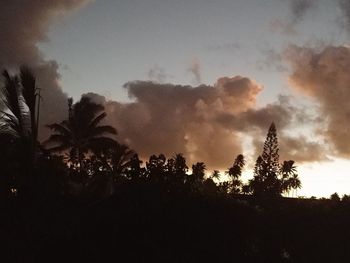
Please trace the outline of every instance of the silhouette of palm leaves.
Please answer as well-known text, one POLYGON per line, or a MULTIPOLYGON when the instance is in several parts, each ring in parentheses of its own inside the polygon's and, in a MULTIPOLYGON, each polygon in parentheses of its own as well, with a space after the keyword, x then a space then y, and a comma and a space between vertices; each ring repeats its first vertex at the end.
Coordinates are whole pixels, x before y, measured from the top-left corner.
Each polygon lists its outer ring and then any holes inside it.
POLYGON ((71 161, 75 161, 81 159, 86 152, 90 151, 95 152, 99 152, 103 149, 116 146, 117 142, 113 139, 104 135, 113 135, 117 134, 116 129, 108 125, 100 125, 106 116, 105 112, 100 113, 105 109, 102 105, 94 103, 88 97, 82 97, 80 101, 70 106, 68 120, 65 120, 60 123, 54 123, 47 126, 54 132, 44 144, 55 144, 48 150, 55 152, 69 151, 71 161))

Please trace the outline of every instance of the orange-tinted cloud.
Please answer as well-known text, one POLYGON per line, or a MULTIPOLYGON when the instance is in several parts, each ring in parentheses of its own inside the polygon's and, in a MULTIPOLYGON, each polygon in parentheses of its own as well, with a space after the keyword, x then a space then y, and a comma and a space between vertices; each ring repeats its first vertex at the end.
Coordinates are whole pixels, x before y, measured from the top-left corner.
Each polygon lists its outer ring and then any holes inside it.
MULTIPOLYGON (((204 161, 210 169, 225 169, 230 165, 237 154, 243 153, 243 145, 244 135, 255 137, 263 142, 268 128, 273 120, 281 131, 287 129, 297 118, 300 122, 299 113, 303 114, 301 110, 291 105, 286 97, 280 97, 278 102, 260 108, 256 108, 256 99, 263 87, 249 78, 237 76, 232 78, 226 77, 220 78, 214 86, 202 85, 196 87, 157 83, 141 81, 131 82, 124 84, 133 102, 129 103, 120 103, 113 101, 105 101, 104 97, 94 94, 88 94, 100 103, 104 101, 107 113, 108 122, 118 128, 119 140, 126 143, 144 158, 152 154, 164 153, 169 156, 179 153, 184 153, 190 163, 204 161)), ((294 145, 289 141, 286 156, 291 159, 297 155, 293 151, 300 147, 300 143, 294 145)), ((316 155, 306 157, 309 161, 319 159, 316 155)), ((303 142, 306 150, 310 145, 305 138, 303 142)), ((315 152, 319 149, 313 146, 315 152)), ((261 148, 255 150, 260 153, 261 148)), ((298 162, 303 159, 298 157, 298 162)))
POLYGON ((293 72, 290 77, 290 81, 295 89, 313 99, 318 105, 321 116, 324 121, 325 129, 320 131, 332 145, 334 148, 334 154, 346 157, 350 157, 350 126, 349 122, 350 112, 350 87, 349 89, 350 77, 349 71, 350 65, 350 48, 342 46, 330 46, 320 50, 305 47, 291 46, 287 52, 287 57, 291 64, 293 72))
POLYGON ((130 145, 144 156, 162 152, 169 155, 179 152, 186 154, 190 162, 205 161, 210 167, 225 167, 230 163, 236 154, 242 152, 241 144, 238 135, 216 121, 216 116, 221 113, 226 112, 234 114, 244 111, 255 106, 256 96, 262 87, 248 78, 236 77, 234 78, 222 78, 218 80, 215 86, 207 86, 203 85, 196 87, 165 84, 157 84, 149 82, 133 82, 125 84, 130 96, 136 102, 116 107, 122 112, 117 119, 115 125, 119 128, 120 134, 130 145))

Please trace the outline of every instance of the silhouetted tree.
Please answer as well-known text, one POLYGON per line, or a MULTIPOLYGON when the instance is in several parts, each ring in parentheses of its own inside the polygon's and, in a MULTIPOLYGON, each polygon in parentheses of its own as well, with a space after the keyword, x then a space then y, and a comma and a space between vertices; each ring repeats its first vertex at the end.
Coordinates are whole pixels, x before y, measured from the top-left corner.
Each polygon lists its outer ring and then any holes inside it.
POLYGON ((254 178, 250 182, 250 184, 254 194, 261 194, 271 196, 278 196, 281 192, 281 188, 280 181, 278 177, 279 171, 279 152, 277 135, 276 128, 274 123, 272 123, 269 129, 264 145, 262 154, 258 158, 254 170, 254 178))
POLYGON ((345 202, 349 203, 350 201, 350 196, 345 194, 344 194, 341 200, 343 201, 341 202, 345 202))
POLYGON ((81 100, 74 104, 72 104, 72 100, 68 100, 69 108, 68 119, 61 122, 48 125, 48 127, 54 132, 45 143, 49 145, 53 144, 56 146, 49 148, 50 151, 57 152, 69 151, 70 160, 76 168, 77 166, 79 171, 83 170, 83 160, 86 153, 90 152, 97 153, 101 153, 101 149, 112 149, 118 146, 116 141, 106 135, 116 135, 116 129, 108 125, 101 125, 101 123, 106 116, 106 114, 102 105, 93 102, 87 97, 82 97, 81 100))
POLYGON ((184 184, 188 176, 187 174, 188 170, 188 166, 187 166, 185 157, 181 154, 176 154, 174 157, 167 160, 165 176, 168 183, 170 187, 174 189, 184 187, 184 184))
POLYGON ((192 172, 188 177, 187 183, 192 191, 195 192, 201 191, 202 189, 202 185, 204 181, 205 173, 206 169, 206 165, 202 162, 197 162, 197 163, 192 165, 192 172))
POLYGON ((142 161, 139 158, 137 154, 134 154, 130 159, 129 164, 124 171, 125 175, 127 179, 133 181, 137 181, 145 176, 146 169, 145 168, 140 165, 142 165, 142 161))
POLYGON ((13 174, 24 175, 21 180, 25 185, 33 181, 27 176, 34 175, 35 161, 36 155, 39 150, 37 139, 38 134, 37 125, 38 121, 36 118, 36 108, 38 101, 36 82, 34 75, 32 73, 27 67, 24 66, 20 68, 20 74, 11 76, 7 70, 3 71, 4 85, 2 88, 0 97, 1 103, 4 107, 0 112, 0 137, 3 138, 2 143, 3 147, 9 148, 13 149, 7 153, 6 158, 12 159, 10 163, 17 162, 18 164, 16 169, 13 165, 11 169, 13 174), (7 154, 14 154, 15 158, 11 156, 7 154), (7 141, 7 145, 5 147, 5 141, 7 141))
POLYGON ((212 173, 210 178, 214 180, 219 180, 221 176, 220 172, 218 170, 214 170, 212 173))
POLYGON ((196 164, 192 165, 192 173, 191 177, 192 177, 194 181, 199 182, 203 181, 205 175, 206 165, 202 162, 197 162, 196 164))
POLYGON ((297 189, 301 187, 301 183, 298 176, 293 160, 284 161, 282 165, 279 164, 279 151, 276 127, 273 122, 269 129, 264 145, 262 154, 257 159, 254 170, 254 175, 253 179, 249 181, 249 186, 252 192, 256 195, 275 196, 280 196, 283 192, 288 192, 292 189, 297 189))
POLYGON ((156 183, 164 182, 165 180, 166 163, 166 159, 165 155, 161 154, 158 156, 154 155, 150 156, 149 160, 146 164, 146 176, 151 182, 156 183))
POLYGON ((335 202, 339 202, 340 201, 340 197, 339 197, 338 193, 334 192, 336 193, 334 193, 330 196, 330 200, 331 200, 335 202))
POLYGON ((105 145, 100 145, 103 147, 99 148, 95 148, 95 153, 96 157, 100 160, 102 166, 115 176, 119 176, 123 175, 125 170, 128 166, 130 163, 131 158, 135 155, 135 154, 136 153, 127 146, 128 145, 120 144, 116 142, 114 146, 112 147, 105 147, 105 145))
POLYGON ((281 180, 281 185, 282 189, 280 190, 284 193, 285 192, 289 193, 291 189, 292 190, 295 190, 299 188, 301 188, 301 182, 299 178, 298 177, 297 170, 293 160, 288 160, 290 161, 284 161, 280 168, 281 180))
POLYGON ((245 194, 250 194, 252 192, 251 188, 249 184, 244 184, 242 187, 242 193, 245 194))
POLYGON ((230 185, 231 183, 230 190, 228 190, 232 193, 237 193, 241 192, 242 181, 240 179, 242 172, 242 170, 245 164, 244 157, 242 154, 239 154, 236 158, 233 164, 226 172, 230 177, 230 185))
POLYGON ((37 92, 38 88, 36 86, 36 80, 34 76, 30 70, 26 67, 21 67, 20 72, 20 79, 21 85, 23 89, 22 93, 27 106, 28 106, 30 116, 31 144, 32 142, 31 149, 31 155, 34 160, 36 156, 36 148, 38 136, 38 126, 39 118, 36 118, 36 109, 37 105, 40 101, 40 96, 37 92))

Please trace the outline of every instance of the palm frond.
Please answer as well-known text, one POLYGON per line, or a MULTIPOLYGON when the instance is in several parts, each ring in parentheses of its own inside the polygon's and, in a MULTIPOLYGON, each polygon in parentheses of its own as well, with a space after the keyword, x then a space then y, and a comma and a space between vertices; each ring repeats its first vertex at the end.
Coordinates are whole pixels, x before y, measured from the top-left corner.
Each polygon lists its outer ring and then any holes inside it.
POLYGON ((70 145, 61 145, 53 147, 47 149, 48 151, 53 152, 60 152, 65 151, 69 149, 70 149, 70 145))
POLYGON ((135 155, 135 152, 131 150, 127 150, 129 151, 124 152, 122 156, 120 156, 119 164, 121 169, 124 169, 129 166, 131 162, 131 158, 135 155))
POLYGON ((30 115, 31 124, 31 128, 36 135, 36 123, 35 116, 36 96, 36 81, 34 76, 31 71, 27 67, 23 66, 20 69, 20 80, 22 87, 22 92, 24 100, 29 109, 30 115))
POLYGON ((6 134, 6 131, 11 133, 11 134, 15 135, 14 133, 18 133, 16 135, 16 137, 19 137, 19 128, 20 130, 18 119, 13 115, 3 111, 0 111, 0 112, 2 115, 0 118, 0 119, 2 122, 1 127, 2 125, 2 131, 0 132, 5 132, 6 134))
POLYGON ((44 143, 45 145, 48 144, 56 143, 61 144, 68 144, 73 145, 71 138, 71 137, 59 134, 52 134, 44 143))
POLYGON ((117 132, 115 128, 111 126, 107 125, 102 126, 94 127, 95 128, 91 129, 89 133, 88 133, 90 137, 93 137, 106 134, 113 134, 113 135, 117 134, 117 132))
MULTIPOLYGON (((10 76, 10 75, 7 70, 3 71, 3 76, 5 79, 5 84, 3 88, 3 102, 9 111, 11 111, 14 116, 18 119, 20 129, 22 126, 22 116, 23 108, 22 110, 20 104, 19 87, 19 83, 18 78, 10 76)), ((22 129, 17 132, 22 133, 22 129)))
POLYGON ((19 137, 17 132, 12 128, 6 125, 1 124, 0 127, 0 134, 7 134, 15 138, 18 138, 19 137))
POLYGON ((98 116, 93 119, 89 126, 90 126, 90 128, 96 127, 107 115, 105 112, 102 112, 102 113, 98 115, 98 116))
POLYGON ((56 132, 67 136, 72 136, 72 132, 71 131, 67 126, 65 122, 60 123, 62 124, 56 123, 48 125, 45 126, 56 132))
POLYGON ((80 101, 79 101, 73 105, 73 115, 76 120, 79 120, 80 123, 88 126, 94 118, 98 113, 104 110, 104 108, 102 105, 92 102, 90 98, 89 97, 85 97, 83 96, 80 101))
POLYGON ((96 151, 101 151, 101 149, 109 149, 107 148, 114 149, 112 148, 117 147, 118 144, 114 139, 106 137, 94 137, 96 138, 91 138, 88 142, 88 146, 91 150, 96 151))

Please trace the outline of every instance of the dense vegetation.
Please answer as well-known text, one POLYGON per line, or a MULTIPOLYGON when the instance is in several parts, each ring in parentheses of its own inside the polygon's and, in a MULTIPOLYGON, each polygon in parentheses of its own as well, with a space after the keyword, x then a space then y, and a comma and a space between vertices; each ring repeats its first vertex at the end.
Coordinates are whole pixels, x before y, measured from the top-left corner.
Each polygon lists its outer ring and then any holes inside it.
POLYGON ((95 103, 85 96, 75 103, 69 98, 67 120, 47 125, 53 134, 43 143, 38 142, 38 128, 40 96, 35 79, 29 69, 22 67, 19 74, 14 76, 5 71, 2 98, 3 109, 0 124, 0 195, 2 216, 0 222, 2 244, 8 256, 16 261, 27 258, 53 257, 67 259, 101 261, 103 257, 111 257, 116 260, 124 256, 136 261, 194 262, 211 260, 221 262, 313 262, 325 260, 336 262, 345 262, 348 248, 346 241, 347 230, 346 225, 350 216, 350 202, 335 195, 331 200, 308 200, 283 198, 282 194, 302 187, 293 160, 279 162, 277 132, 274 123, 270 126, 262 153, 257 159, 253 177, 248 183, 242 183, 241 176, 245 163, 243 154, 235 157, 231 166, 226 169, 227 180, 222 179, 219 170, 209 174, 204 163, 198 162, 189 168, 184 155, 178 154, 169 158, 163 155, 152 155, 144 164, 133 150, 115 140, 117 132, 114 128, 104 123, 105 114, 103 106, 95 103))

